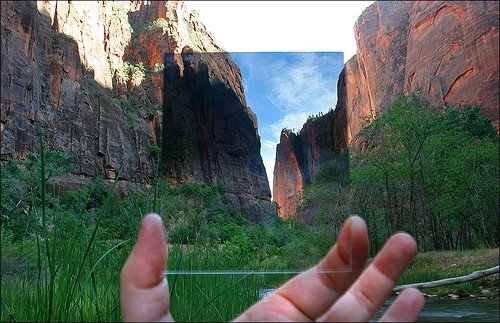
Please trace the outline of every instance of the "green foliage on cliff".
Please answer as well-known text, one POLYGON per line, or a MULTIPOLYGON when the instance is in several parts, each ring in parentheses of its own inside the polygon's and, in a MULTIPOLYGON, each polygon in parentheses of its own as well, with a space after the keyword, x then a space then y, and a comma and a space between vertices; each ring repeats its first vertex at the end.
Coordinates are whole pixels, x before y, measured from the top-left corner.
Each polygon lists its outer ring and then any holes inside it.
POLYGON ((162 63, 158 63, 152 68, 152 72, 162 72, 165 68, 164 64, 162 63))
POLYGON ((165 19, 163 18, 159 18, 145 25, 141 31, 149 31, 162 28, 169 28, 171 27, 171 23, 165 19))
POLYGON ((76 43, 76 41, 74 37, 65 33, 61 32, 55 32, 53 35, 54 39, 62 40, 63 41, 68 42, 72 42, 76 43))
POLYGON ((128 10, 127 9, 125 6, 122 6, 118 4, 117 4, 113 6, 111 12, 111 19, 114 19, 120 21, 118 22, 127 21, 128 10))
POLYGON ((132 77, 136 77, 142 80, 151 69, 148 65, 143 62, 132 62, 124 61, 122 69, 125 80, 126 81, 127 81, 132 77))

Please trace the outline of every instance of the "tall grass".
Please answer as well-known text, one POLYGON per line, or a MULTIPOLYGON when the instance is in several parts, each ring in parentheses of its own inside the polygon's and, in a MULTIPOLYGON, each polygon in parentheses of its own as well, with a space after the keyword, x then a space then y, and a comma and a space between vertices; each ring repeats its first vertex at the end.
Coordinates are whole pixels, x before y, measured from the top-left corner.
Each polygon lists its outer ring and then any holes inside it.
MULTIPOLYGON (((83 230, 77 221, 69 232, 61 232, 64 228, 60 228, 58 218, 66 214, 59 212, 56 203, 49 211, 46 189, 46 168, 43 132, 40 131, 39 195, 32 194, 28 218, 41 219, 41 226, 37 226, 35 234, 36 248, 36 258, 35 275, 19 273, 5 277, 2 272, 2 321, 46 321, 115 320, 119 319, 118 305, 119 295, 118 282, 113 271, 119 272, 120 256, 124 257, 123 253, 112 258, 108 256, 115 251, 127 241, 121 241, 106 249, 96 248, 95 243, 103 213, 107 210, 112 199, 108 198, 99 212, 91 232, 83 230), (106 267, 113 270, 101 270, 106 267)), ((88 201, 83 201, 83 205, 87 205, 88 201)))
POLYGON ((238 257, 228 258, 224 252, 202 246, 186 246, 172 245, 169 250, 169 254, 167 278, 169 282, 172 314, 175 319, 181 321, 205 321, 209 322, 220 321, 230 321, 261 298, 261 289, 266 286, 277 287, 289 279, 292 274, 264 274, 250 270, 239 272, 226 269, 240 269, 244 265, 238 257), (168 274, 182 272, 184 274, 168 274))
POLYGON ((260 295, 259 282, 258 276, 252 275, 178 275, 168 277, 170 286, 172 315, 176 320, 183 321, 228 321, 235 318, 236 316, 258 300, 260 295))
MULTIPOLYGON (((52 321, 117 321, 121 320, 119 302, 119 271, 130 250, 130 245, 119 250, 114 249, 98 263, 93 259, 88 261, 94 266, 88 266, 83 279, 76 280, 78 270, 62 266, 54 280, 55 287, 52 296, 50 296, 50 280, 48 285, 42 282, 25 277, 17 277, 6 281, 2 279, 2 298, 8 307, 4 307, 1 312, 1 321, 47 321, 50 308, 52 321), (77 284, 71 299, 66 298, 76 284, 77 284), (7 310, 12 312, 12 317, 7 310), (53 297, 51 302, 49 297, 53 297)), ((260 287, 267 284, 271 277, 264 275, 185 275, 167 276, 169 282, 172 316, 179 321, 229 321, 260 299, 260 287)), ((72 250, 75 264, 85 257, 84 245, 80 245, 72 250)), ((203 268, 203 259, 207 259, 209 255, 203 255, 195 266, 203 268)), ((288 275, 274 275, 281 282, 287 279, 288 275)))
POLYGON ((172 315, 178 321, 228 321, 234 318, 261 298, 261 289, 266 286, 276 287, 289 279, 292 274, 263 274, 258 271, 247 270, 236 273, 228 269, 237 269, 244 265, 238 257, 230 258, 222 251, 202 246, 185 246, 173 245, 169 251, 169 269, 167 273, 170 290, 172 315), (183 272, 185 274, 168 274, 183 272))
MULTIPOLYGON (((311 231, 301 223, 287 222, 274 226, 252 225, 247 223, 224 198, 221 187, 189 185, 173 189, 156 179, 152 195, 134 195, 122 201, 114 191, 115 187, 92 185, 90 191, 83 190, 71 195, 54 195, 46 191, 47 169, 50 163, 45 152, 43 134, 40 134, 40 155, 37 174, 37 189, 29 189, 25 203, 13 203, 15 210, 7 210, 7 217, 2 215, 1 237, 2 259, 0 313, 0 321, 121 321, 119 297, 120 271, 134 244, 142 218, 148 211, 155 211, 162 215, 170 233, 176 233, 182 239, 184 221, 202 224, 197 232, 188 232, 194 240, 187 239, 186 243, 170 241, 168 268, 170 272, 188 270, 216 271, 223 269, 243 269, 248 272, 263 270, 292 269, 290 263, 308 260, 299 266, 312 262, 319 252, 306 256, 323 236, 311 231), (12 229, 3 220, 11 215, 26 220, 15 228, 22 233, 13 238, 12 229), (225 242, 209 240, 214 234, 225 242)), ((174 318, 180 321, 230 321, 259 299, 261 287, 276 287, 290 278, 290 274, 269 275, 259 274, 222 274, 198 275, 189 273, 182 275, 167 275, 171 300, 171 311, 174 318)), ((484 267, 464 268, 450 264, 435 265, 443 255, 419 257, 402 279, 401 284, 449 277, 458 267, 467 272, 484 267), (434 273, 428 268, 446 268, 444 272, 434 273)), ((463 285, 464 293, 480 287, 463 285)), ((2 180, 2 195, 6 186, 2 180)), ((494 260, 498 262, 498 251, 494 260)))
MULTIPOLYGON (((143 215, 152 210, 162 214, 169 196, 163 184, 156 180, 152 198, 131 198, 121 204, 117 202, 114 186, 105 190, 104 194, 98 193, 99 187, 94 185, 89 193, 73 195, 69 206, 58 197, 46 192, 47 166, 43 135, 40 131, 40 155, 38 167, 38 189, 31 192, 27 206, 26 229, 22 239, 16 241, 2 223, 2 263, 0 315, 0 321, 121 321, 121 312, 119 300, 119 277, 120 271, 133 246, 143 215), (118 220, 127 229, 124 238, 109 238, 116 236, 107 231, 114 229, 113 222, 118 220), (99 207, 89 207, 100 194, 106 197, 99 207), (35 228, 32 234, 27 233, 31 227, 35 228), (94 215, 89 209, 98 210, 94 215)), ((168 277, 171 297, 171 308, 174 318, 183 321, 229 321, 259 299, 259 288, 269 281, 259 275, 178 275, 168 277)), ((191 268, 211 268, 222 263, 223 256, 206 249, 197 249, 198 256, 190 259, 191 268)), ((173 268, 177 265, 185 266, 174 259, 188 259, 179 248, 173 247, 170 254, 170 261, 173 268)), ((225 260, 238 268, 238 258, 230 259, 225 260)))

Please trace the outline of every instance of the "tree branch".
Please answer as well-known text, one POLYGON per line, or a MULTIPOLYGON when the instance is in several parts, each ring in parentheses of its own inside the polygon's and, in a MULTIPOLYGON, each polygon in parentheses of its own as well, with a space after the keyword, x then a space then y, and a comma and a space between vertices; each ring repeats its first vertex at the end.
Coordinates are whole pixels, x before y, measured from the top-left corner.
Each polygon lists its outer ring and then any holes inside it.
POLYGON ((500 270, 498 265, 488 269, 476 271, 464 276, 443 279, 434 281, 411 284, 396 286, 393 290, 393 292, 397 292, 409 288, 426 288, 443 286, 453 284, 465 282, 473 280, 498 273, 500 270))

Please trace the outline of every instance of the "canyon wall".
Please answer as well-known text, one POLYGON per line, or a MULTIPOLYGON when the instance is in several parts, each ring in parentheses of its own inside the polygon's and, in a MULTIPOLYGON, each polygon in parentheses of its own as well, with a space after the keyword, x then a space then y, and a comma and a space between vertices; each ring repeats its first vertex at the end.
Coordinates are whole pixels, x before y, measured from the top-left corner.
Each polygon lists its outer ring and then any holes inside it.
POLYGON ((280 184, 273 187, 273 200, 279 205, 278 215, 285 218, 296 215, 301 203, 302 189, 317 175, 326 168, 333 169, 339 174, 344 174, 348 160, 348 152, 345 137, 341 134, 342 129, 336 129, 338 125, 345 124, 345 115, 339 114, 340 109, 329 112, 323 116, 309 119, 297 135, 288 129, 282 130, 279 143, 277 147, 273 182, 280 184))
POLYGON ((260 154, 260 141, 255 114, 246 106, 239 69, 214 41, 194 11, 188 11, 182 1, 93 1, 89 2, 69 1, 10 1, 1 3, 1 112, 0 116, 1 144, 0 160, 25 159, 29 153, 38 151, 38 128, 44 128, 47 147, 65 152, 74 157, 76 167, 75 171, 54 180, 61 186, 72 186, 85 183, 97 176, 111 180, 120 179, 120 185, 139 184, 150 184, 157 173, 157 148, 161 148, 162 156, 160 168, 174 185, 184 182, 224 183, 233 199, 250 219, 260 220, 265 212, 272 212, 269 186, 260 154), (168 173, 172 161, 166 157, 172 147, 163 142, 164 135, 174 126, 182 128, 185 136, 196 136, 182 139, 192 142, 187 152, 190 157, 175 166, 183 175, 168 173), (190 89, 183 92, 163 84, 166 54, 172 54, 175 62, 186 75, 205 74, 199 77, 184 78, 183 86, 190 89), (195 117, 182 124, 164 123, 163 100, 170 97, 176 109, 190 108, 195 117), (218 53, 199 61, 194 69, 183 63, 183 53, 218 53), (209 82, 205 95, 185 103, 186 97, 196 92, 191 82, 209 82), (203 146, 203 141, 212 142, 203 146))
POLYGON ((162 160, 163 172, 171 182, 178 183, 189 182, 224 183, 230 198, 236 205, 240 205, 243 212, 255 221, 263 220, 266 215, 276 214, 270 202, 270 190, 260 151, 260 141, 257 129, 257 120, 255 115, 247 106, 239 70, 227 53, 205 53, 199 54, 188 51, 177 61, 175 54, 167 57, 165 68, 165 105, 163 117, 163 151, 162 160))
POLYGON ((337 91, 338 97, 335 111, 322 117, 325 121, 312 120, 306 123, 295 140, 301 142, 300 151, 282 148, 290 146, 283 137, 277 149, 273 198, 280 206, 280 216, 296 216, 303 188, 322 168, 315 166, 314 156, 333 154, 331 164, 346 165, 337 161, 338 151, 343 151, 350 146, 357 147, 363 140, 356 135, 364 124, 374 119, 376 114, 384 112, 397 96, 415 93, 439 109, 449 105, 462 106, 466 104, 478 105, 482 114, 490 119, 494 126, 499 130, 499 3, 491 1, 421 1, 415 2, 395 1, 387 2, 377 1, 365 9, 354 25, 358 53, 347 61, 339 78, 337 91), (306 163, 300 172, 310 174, 305 177, 289 171, 285 177, 281 165, 295 156, 310 156, 314 160, 306 163), (325 137, 322 133, 327 131, 330 140, 322 145, 307 138, 310 132, 318 133, 320 138, 325 137))

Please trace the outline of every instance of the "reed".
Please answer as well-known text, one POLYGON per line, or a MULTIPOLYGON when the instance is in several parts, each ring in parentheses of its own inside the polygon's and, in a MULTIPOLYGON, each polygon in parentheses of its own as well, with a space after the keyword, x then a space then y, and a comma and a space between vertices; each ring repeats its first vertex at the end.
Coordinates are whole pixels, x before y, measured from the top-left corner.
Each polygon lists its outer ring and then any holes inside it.
MULTIPOLYGON (((60 217, 65 216, 66 212, 60 212, 55 202, 49 210, 46 188, 47 181, 43 130, 40 130, 39 140, 40 144, 39 175, 39 194, 32 192, 29 218, 42 219, 34 234, 36 243, 35 255, 36 259, 35 273, 19 273, 8 278, 2 271, 2 304, 1 321, 62 321, 115 320, 119 319, 119 312, 116 311, 119 298, 118 276, 108 268, 116 268, 122 255, 109 256, 128 241, 121 241, 105 249, 96 247, 95 243, 102 216, 108 209, 111 199, 107 199, 96 218, 93 228, 89 231, 83 231, 76 222, 70 232, 63 232, 69 227, 59 228, 60 217)), ((89 201, 82 201, 85 206, 89 201)))

